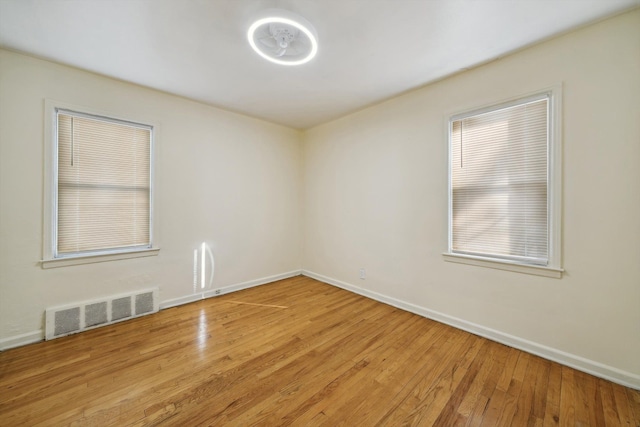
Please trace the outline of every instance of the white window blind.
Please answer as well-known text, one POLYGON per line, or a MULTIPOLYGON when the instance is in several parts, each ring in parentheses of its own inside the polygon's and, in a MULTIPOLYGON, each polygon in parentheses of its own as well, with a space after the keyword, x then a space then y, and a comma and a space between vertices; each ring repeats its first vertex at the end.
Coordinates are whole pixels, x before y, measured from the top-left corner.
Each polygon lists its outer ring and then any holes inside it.
POLYGON ((451 121, 450 136, 451 152, 451 225, 450 238, 451 252, 455 253, 510 260, 526 264, 547 265, 549 261, 548 157, 549 145, 549 98, 545 97, 478 114, 465 116, 451 121))
POLYGON ((59 110, 57 114, 57 218, 55 256, 66 256, 79 253, 102 251, 127 250, 151 247, 150 226, 151 189, 150 185, 151 127, 114 120, 96 117, 59 110))

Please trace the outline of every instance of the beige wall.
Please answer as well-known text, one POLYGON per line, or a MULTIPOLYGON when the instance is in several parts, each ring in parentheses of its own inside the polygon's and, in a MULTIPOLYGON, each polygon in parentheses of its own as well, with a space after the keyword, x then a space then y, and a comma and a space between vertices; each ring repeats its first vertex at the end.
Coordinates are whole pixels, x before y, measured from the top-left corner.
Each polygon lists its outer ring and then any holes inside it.
POLYGON ((598 371, 640 385, 640 49, 640 11, 636 10, 544 43, 305 132, 299 132, 79 70, 0 50, 0 342, 42 330, 44 308, 159 285, 163 302, 191 295, 193 249, 206 240, 216 255, 215 287, 223 287, 300 269, 352 288, 473 329, 535 351, 562 359, 598 371), (564 172, 563 279, 555 279, 445 262, 441 254, 447 249, 447 149, 445 127, 446 115, 558 84, 563 83, 564 172), (43 107, 45 97, 123 116, 145 117, 158 124, 157 211, 160 233, 160 256, 44 270, 37 264, 42 255, 43 193, 43 107), (358 279, 358 268, 367 268, 367 280, 358 279))
POLYGON ((640 379, 640 13, 636 10, 538 45, 308 131, 304 141, 303 269, 370 294, 409 304, 426 313, 438 313, 479 332, 509 341, 514 337, 519 345, 560 358, 565 351, 577 366, 582 358, 633 374, 628 380, 640 379), (563 83, 564 173, 563 266, 567 272, 561 280, 445 262, 441 254, 447 250, 447 148, 445 124, 446 115, 552 86, 563 83), (366 268, 367 280, 357 278, 360 267, 366 268))
POLYGON ((300 266, 300 247, 301 133, 293 130, 75 69, 0 50, 0 341, 43 329, 44 308, 156 286, 160 287, 160 302, 192 295, 193 280, 193 250, 206 240, 215 255, 216 271, 213 286, 219 288, 297 270, 300 266), (159 256, 43 270, 37 262, 42 258, 44 133, 43 116, 45 98, 112 113, 117 116, 141 118, 157 124, 156 209, 161 250, 159 256))

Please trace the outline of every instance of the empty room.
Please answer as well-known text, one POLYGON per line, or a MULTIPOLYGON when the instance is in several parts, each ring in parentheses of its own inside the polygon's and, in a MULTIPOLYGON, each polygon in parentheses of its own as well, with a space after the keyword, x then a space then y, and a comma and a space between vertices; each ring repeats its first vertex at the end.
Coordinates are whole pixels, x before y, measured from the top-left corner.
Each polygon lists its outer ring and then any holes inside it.
POLYGON ((277 426, 281 425, 372 426, 640 426, 640 0, 0 0, 0 426, 277 426))

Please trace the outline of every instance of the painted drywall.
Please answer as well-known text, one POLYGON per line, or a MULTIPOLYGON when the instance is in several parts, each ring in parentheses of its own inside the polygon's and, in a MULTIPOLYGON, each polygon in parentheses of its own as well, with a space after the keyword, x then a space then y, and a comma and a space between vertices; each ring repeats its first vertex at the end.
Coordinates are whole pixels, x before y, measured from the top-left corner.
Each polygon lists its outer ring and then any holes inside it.
POLYGON ((193 252, 205 240, 215 255, 216 269, 212 287, 227 287, 300 269, 300 246, 301 134, 297 131, 105 77, 0 49, 0 343, 16 338, 34 339, 42 328, 45 308, 158 286, 160 290, 160 301, 180 299, 193 294, 193 252), (48 269, 41 269, 43 244, 44 152, 44 99, 51 99, 126 118, 131 117, 157 125, 156 140, 155 220, 159 234, 155 242, 161 249, 158 256, 48 269))
POLYGON ((439 313, 461 324, 468 324, 557 352, 622 371, 628 383, 640 380, 640 116, 640 11, 636 10, 565 35, 307 131, 304 139, 303 243, 303 270, 366 293, 415 307, 417 311, 439 313), (562 280, 446 262, 441 255, 447 250, 447 160, 446 119, 449 115, 562 83, 563 87, 563 267, 567 270, 562 280), (359 279, 359 268, 366 268, 366 280, 359 279))
POLYGON ((23 343, 41 335, 45 308, 159 285, 161 301, 174 305, 192 299, 193 250, 206 240, 216 256, 214 287, 234 290, 280 277, 303 267, 307 273, 411 310, 489 331, 584 360, 640 378, 640 167, 640 11, 636 10, 566 35, 305 132, 299 132, 183 99, 0 49, 0 343, 23 343), (558 84, 563 83, 564 173, 563 265, 567 272, 561 280, 445 262, 441 255, 447 244, 447 152, 445 128, 446 115, 558 84), (43 270, 38 263, 42 256, 44 179, 44 99, 53 99, 124 117, 131 116, 157 124, 156 220, 158 224, 159 256, 43 270), (358 268, 366 268, 366 280, 358 279, 358 268))

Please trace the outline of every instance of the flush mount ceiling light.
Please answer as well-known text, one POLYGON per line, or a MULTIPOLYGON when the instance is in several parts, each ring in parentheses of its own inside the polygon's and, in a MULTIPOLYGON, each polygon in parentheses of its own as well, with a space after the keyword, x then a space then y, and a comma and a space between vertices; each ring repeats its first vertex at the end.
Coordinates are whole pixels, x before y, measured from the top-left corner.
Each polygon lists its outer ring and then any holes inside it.
POLYGON ((271 62, 283 65, 299 65, 309 62, 316 54, 318 49, 317 34, 312 25, 305 19, 298 15, 288 11, 274 9, 265 12, 262 18, 254 22, 249 29, 247 34, 249 43, 256 53, 271 62))

